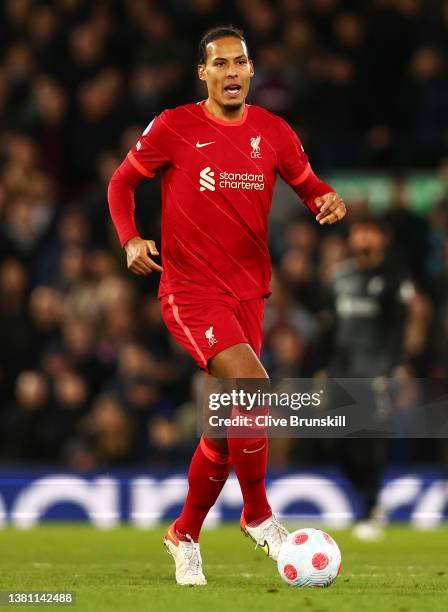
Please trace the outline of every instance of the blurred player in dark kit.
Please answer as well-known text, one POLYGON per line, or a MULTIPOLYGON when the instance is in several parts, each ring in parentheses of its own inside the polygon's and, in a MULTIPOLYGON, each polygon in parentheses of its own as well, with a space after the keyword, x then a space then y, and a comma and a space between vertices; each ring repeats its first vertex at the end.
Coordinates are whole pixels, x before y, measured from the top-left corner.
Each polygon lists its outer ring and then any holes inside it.
MULTIPOLYGON (((330 289, 330 301, 334 325, 331 339, 324 352, 332 355, 327 370, 329 377, 371 379, 371 394, 365 397, 364 411, 374 414, 384 410, 384 399, 388 393, 387 378, 392 378, 406 361, 405 346, 405 336, 408 322, 409 304, 415 293, 414 286, 401 262, 395 259, 389 251, 389 229, 383 219, 370 216, 357 218, 351 225, 348 241, 352 257, 335 268, 330 289)), ((327 449, 331 453, 337 453, 351 477, 363 492, 368 507, 372 508, 379 475, 389 461, 390 444, 387 439, 370 434, 372 439, 333 440, 334 445, 327 449)), ((381 508, 373 507, 372 520, 359 524, 354 531, 361 537, 376 538, 381 532, 384 514, 381 508)), ((381 430, 381 418, 377 426, 381 430)))
POLYGON ((349 236, 349 246, 352 253, 352 258, 340 265, 335 272, 331 286, 331 297, 335 323, 332 358, 329 367, 329 375, 337 377, 363 377, 390 376, 403 359, 403 339, 406 321, 407 305, 414 293, 413 285, 401 265, 388 256, 388 239, 387 230, 382 221, 371 217, 357 219, 352 225, 349 236))

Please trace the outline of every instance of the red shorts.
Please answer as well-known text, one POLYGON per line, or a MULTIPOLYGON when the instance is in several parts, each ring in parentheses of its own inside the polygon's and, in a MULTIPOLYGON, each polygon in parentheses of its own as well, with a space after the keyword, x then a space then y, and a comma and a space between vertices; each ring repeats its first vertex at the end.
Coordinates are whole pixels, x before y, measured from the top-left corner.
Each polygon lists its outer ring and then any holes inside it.
POLYGON ((194 359, 200 368, 208 372, 208 361, 214 356, 223 350, 239 343, 248 343, 259 358, 262 342, 262 328, 264 313, 264 297, 242 301, 225 294, 207 295, 180 292, 163 296, 160 300, 163 319, 169 331, 194 359))

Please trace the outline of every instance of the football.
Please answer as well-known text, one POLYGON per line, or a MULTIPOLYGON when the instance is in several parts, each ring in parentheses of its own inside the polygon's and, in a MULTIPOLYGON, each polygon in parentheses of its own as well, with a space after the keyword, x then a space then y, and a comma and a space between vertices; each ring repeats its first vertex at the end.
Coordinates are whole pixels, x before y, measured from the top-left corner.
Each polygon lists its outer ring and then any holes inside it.
POLYGON ((334 582, 341 570, 341 552, 335 540, 328 533, 312 528, 304 528, 291 533, 281 547, 277 560, 278 570, 283 580, 289 585, 295 587, 328 587, 334 582))

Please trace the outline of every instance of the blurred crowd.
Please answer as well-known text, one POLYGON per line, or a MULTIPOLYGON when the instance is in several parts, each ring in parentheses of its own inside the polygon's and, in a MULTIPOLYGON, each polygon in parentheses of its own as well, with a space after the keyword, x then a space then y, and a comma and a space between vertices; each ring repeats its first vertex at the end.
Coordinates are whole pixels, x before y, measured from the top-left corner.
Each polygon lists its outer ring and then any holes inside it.
MULTIPOLYGON (((390 261, 396 271, 389 304, 398 304, 390 321, 378 321, 380 333, 400 329, 388 363, 377 374, 446 378, 448 371, 448 199, 442 199, 425 218, 411 211, 402 168, 432 167, 448 187, 448 78, 448 2, 409 0, 372 0, 361 3, 332 0, 240 0, 191 0, 55 1, 6 0, 0 6, 0 458, 3 462, 32 461, 63 464, 78 469, 130 464, 173 465, 184 463, 196 444, 196 401, 202 379, 192 360, 166 333, 156 296, 158 277, 141 278, 129 274, 109 218, 105 191, 111 175, 148 121, 165 107, 201 99, 205 95, 194 75, 197 39, 209 26, 231 22, 245 29, 256 68, 251 100, 285 117, 298 129, 316 171, 358 168, 393 169, 395 176, 389 212, 377 227, 380 242, 359 228, 369 226, 367 202, 359 198, 349 204, 348 222, 333 228, 319 228, 300 204, 276 217, 272 227, 273 293, 266 305, 264 363, 273 377, 304 377, 330 373, 342 347, 338 325, 347 313, 336 298, 334 279, 354 257, 374 267, 390 261), (379 262, 369 256, 373 250, 383 258, 379 262)), ((157 178, 137 188, 137 221, 145 236, 160 242, 160 188, 157 178)), ((315 460, 316 446, 273 442, 272 466, 284 467, 302 459, 315 460)), ((283 210, 283 192, 277 192, 274 209, 283 210)), ((343 375, 363 376, 348 366, 343 375)))
POLYGON ((210 26, 231 22, 245 29, 256 71, 250 100, 280 114, 297 127, 316 167, 395 166, 431 166, 448 153, 448 78, 448 2, 444 0, 282 0, 101 0, 92 3, 86 0, 5 0, 0 7, 0 127, 5 131, 4 140, 25 132, 40 144, 39 157, 60 188, 75 192, 101 177, 100 158, 103 153, 123 152, 134 139, 134 132, 165 107, 201 99, 205 92, 195 76, 196 47, 201 34, 210 26))

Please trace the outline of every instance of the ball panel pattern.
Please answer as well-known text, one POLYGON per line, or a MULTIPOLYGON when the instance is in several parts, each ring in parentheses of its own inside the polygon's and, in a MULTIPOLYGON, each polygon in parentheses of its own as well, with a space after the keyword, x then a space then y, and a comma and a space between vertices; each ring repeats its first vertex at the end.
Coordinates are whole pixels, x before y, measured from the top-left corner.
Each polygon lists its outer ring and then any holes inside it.
POLYGON ((341 556, 339 548, 333 538, 321 530, 310 528, 303 528, 290 534, 280 549, 277 564, 280 575, 285 582, 291 586, 298 587, 327 587, 332 584, 340 572, 341 562, 341 556))

